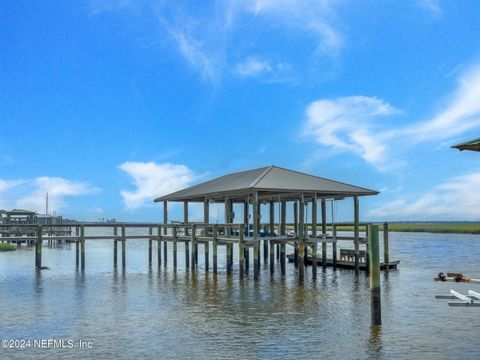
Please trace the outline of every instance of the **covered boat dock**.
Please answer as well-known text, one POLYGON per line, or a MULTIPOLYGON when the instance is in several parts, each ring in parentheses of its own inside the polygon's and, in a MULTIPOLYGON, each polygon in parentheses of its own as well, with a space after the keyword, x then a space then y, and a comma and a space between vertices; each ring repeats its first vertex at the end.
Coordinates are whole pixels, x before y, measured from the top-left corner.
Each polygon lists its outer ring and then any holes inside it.
MULTIPOLYGON (((337 261, 336 243, 340 236, 327 234, 327 200, 341 200, 349 198, 353 200, 353 237, 348 239, 343 235, 342 240, 352 240, 355 246, 351 254, 356 274, 360 269, 360 246, 367 246, 367 235, 360 237, 359 199, 363 196, 378 195, 377 191, 295 171, 275 166, 269 166, 225 175, 173 193, 156 198, 155 202, 163 203, 163 225, 164 255, 166 261, 167 241, 173 241, 173 260, 176 267, 177 240, 185 243, 186 266, 196 267, 198 262, 198 243, 205 244, 205 264, 208 271, 209 243, 213 244, 213 271, 217 272, 217 245, 225 245, 227 252, 227 273, 232 273, 233 257, 233 244, 239 244, 238 251, 240 279, 249 269, 250 249, 253 249, 253 259, 254 279, 258 278, 260 270, 261 243, 263 239, 264 261, 270 260, 270 269, 273 274, 275 258, 280 260, 282 274, 285 274, 286 245, 291 244, 294 249, 293 260, 298 269, 299 281, 303 283, 306 263, 312 263, 312 274, 316 278, 318 262, 325 268, 327 264, 327 243, 332 243, 333 257, 333 267, 337 261), (168 205, 171 201, 183 203, 183 222, 176 222, 169 225, 168 205), (209 204, 224 204, 225 224, 211 224, 209 204), (203 203, 204 221, 199 223, 189 222, 189 203, 203 203), (240 220, 234 221, 234 204, 241 204, 244 217, 240 220), (261 222, 261 205, 269 206, 269 222, 261 222), (293 222, 287 223, 287 208, 291 210, 293 222), (277 206, 279 221, 275 224, 275 206, 277 206), (317 257, 319 244, 321 244, 321 262, 317 257), (189 242, 192 243, 191 261, 189 261, 189 242), (305 218, 309 204, 311 219, 305 218), (318 222, 319 212, 322 218, 318 222), (172 231, 166 231, 171 225, 172 231), (278 249, 275 257, 275 245, 278 249)), ((368 271, 368 258, 365 266, 368 271)), ((368 250, 361 253, 368 254, 368 250)))

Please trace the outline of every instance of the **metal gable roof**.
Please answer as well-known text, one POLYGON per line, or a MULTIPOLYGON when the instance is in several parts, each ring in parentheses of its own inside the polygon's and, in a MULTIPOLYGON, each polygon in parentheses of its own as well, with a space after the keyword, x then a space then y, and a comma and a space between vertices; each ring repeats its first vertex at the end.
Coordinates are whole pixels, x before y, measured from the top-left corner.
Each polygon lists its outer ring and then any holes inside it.
POLYGON ((274 166, 270 166, 251 170, 229 174, 167 195, 156 198, 154 202, 167 201, 194 200, 206 199, 223 194, 233 193, 238 194, 249 194, 256 191, 276 193, 298 193, 302 192, 315 193, 327 195, 375 195, 379 192, 364 188, 290 170, 274 166))
POLYGON ((452 146, 452 148, 456 148, 460 150, 461 151, 465 150, 480 151, 480 138, 479 138, 469 141, 456 145, 452 146))

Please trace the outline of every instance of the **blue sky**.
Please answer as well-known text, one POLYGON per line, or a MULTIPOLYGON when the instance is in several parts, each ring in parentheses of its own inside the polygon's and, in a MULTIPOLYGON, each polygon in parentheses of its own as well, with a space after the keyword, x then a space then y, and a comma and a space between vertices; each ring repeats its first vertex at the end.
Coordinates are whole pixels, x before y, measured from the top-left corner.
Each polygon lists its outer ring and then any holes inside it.
MULTIPOLYGON (((149 1, 4 1, 0 6, 0 208, 28 208, 43 212, 45 191, 50 193, 50 209, 69 217, 92 220, 102 217, 139 221, 159 221, 162 207, 151 203, 154 197, 230 172, 274 164, 382 191, 379 196, 361 200, 362 220, 480 220, 480 159, 478 153, 453 151, 449 146, 480 136, 480 3, 475 1, 404 0, 400 1, 299 0, 149 1)), ((351 218, 351 200, 338 205, 338 220, 351 218)), ((172 208, 172 218, 179 218, 180 208, 172 208)), ((193 210, 194 219, 202 212, 193 210)))

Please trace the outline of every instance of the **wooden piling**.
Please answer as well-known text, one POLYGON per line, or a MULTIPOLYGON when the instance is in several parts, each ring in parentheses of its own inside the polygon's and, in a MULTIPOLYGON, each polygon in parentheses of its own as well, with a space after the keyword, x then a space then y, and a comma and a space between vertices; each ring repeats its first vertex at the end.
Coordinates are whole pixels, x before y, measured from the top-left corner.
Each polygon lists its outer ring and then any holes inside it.
MULTIPOLYGON (((286 233, 286 201, 282 199, 281 204, 281 218, 280 233, 283 237, 286 233)), ((282 241, 280 251, 280 255, 281 275, 283 276, 285 275, 286 267, 286 241, 282 241)))
POLYGON ((336 270, 337 264, 337 240, 336 242, 337 228, 335 224, 333 226, 333 235, 332 252, 332 256, 333 270, 336 270))
POLYGON ((197 256, 197 250, 198 250, 196 238, 196 229, 194 224, 192 224, 191 235, 192 256, 191 261, 191 267, 193 271, 197 266, 197 260, 196 262, 197 256))
MULTIPOLYGON (((293 212, 294 210, 294 232, 297 237, 298 237, 298 202, 296 201, 294 201, 293 212)), ((298 267, 298 244, 295 240, 294 245, 294 263, 295 267, 298 267)))
POLYGON ((80 268, 79 267, 79 231, 79 227, 77 226, 75 226, 75 233, 76 237, 75 242, 75 251, 76 265, 76 269, 80 268))
POLYGON ((379 243, 379 230, 377 225, 368 225, 370 229, 369 228, 368 240, 370 256, 369 255, 370 263, 370 279, 371 301, 371 321, 372 325, 381 325, 381 304, 380 263, 380 259, 379 252, 380 254, 379 243))
POLYGON ((83 271, 85 268, 85 231, 83 223, 80 228, 80 244, 81 250, 80 248, 81 254, 81 270, 83 271))
POLYGON ((247 245, 244 250, 245 268, 245 273, 247 273, 248 275, 250 263, 249 258, 250 260, 250 249, 247 245))
POLYGON ((157 227, 157 264, 159 269, 161 266, 161 257, 162 253, 161 248, 161 242, 162 238, 161 231, 161 227, 159 224, 157 227))
POLYGON ((253 201, 253 223, 254 227, 253 231, 254 245, 254 279, 257 280, 259 279, 259 271, 260 273, 259 262, 260 242, 258 237, 259 227, 259 214, 258 197, 258 193, 255 193, 253 201))
MULTIPOLYGON (((165 201, 163 203, 163 220, 164 226, 165 224, 163 231, 164 229, 163 235, 168 235, 167 232, 168 217, 168 203, 169 202, 165 201)), ((166 239, 165 238, 164 245, 164 267, 167 267, 167 262, 168 258, 167 255, 168 243, 166 239)))
MULTIPOLYGON (((317 253, 318 249, 317 242, 317 194, 314 194, 314 196, 312 200, 312 220, 311 218, 312 224, 312 239, 314 239, 314 243, 312 246, 312 275, 313 279, 317 279, 317 253)), ((323 263, 323 258, 322 260, 322 265, 323 263)), ((323 207, 322 210, 323 212, 323 207)))
POLYGON ((245 264, 244 257, 244 225, 240 223, 239 228, 239 245, 238 249, 239 259, 239 276, 240 280, 244 280, 244 273, 245 269, 244 262, 245 264))
POLYGON ((125 270, 126 266, 126 229, 125 225, 122 225, 121 228, 121 237, 122 255, 122 270, 125 270))
POLYGON ((216 274, 217 274, 217 268, 218 270, 217 263, 217 241, 218 231, 217 226, 215 223, 212 227, 212 249, 213 269, 213 273, 216 274))
POLYGON ((38 224, 37 229, 37 238, 35 244, 35 267, 37 270, 41 270, 42 266, 42 244, 43 240, 42 235, 42 226, 38 224))
POLYGON ((299 284, 303 284, 304 280, 305 266, 304 252, 305 248, 305 242, 304 235, 305 237, 304 226, 304 213, 305 209, 304 196, 302 192, 301 199, 299 209, 299 220, 298 227, 299 231, 298 238, 298 266, 299 284))
POLYGON ((148 249, 148 259, 149 267, 153 266, 152 265, 152 243, 153 239, 152 238, 153 232, 153 228, 151 227, 149 227, 149 232, 148 249))
POLYGON ((173 267, 176 271, 177 267, 177 228, 175 225, 172 230, 173 230, 173 267))
MULTIPOLYGON (((118 268, 117 267, 117 263, 118 245, 118 241, 115 237, 114 241, 113 256, 113 261, 114 269, 118 268)), ((118 235, 118 231, 116 226, 114 226, 113 231, 114 236, 116 236, 118 235)))
POLYGON ((204 243, 204 259, 205 271, 209 272, 209 243, 210 242, 206 241, 204 243))
POLYGON ((270 259, 270 274, 273 275, 274 273, 275 252, 275 243, 274 245, 273 241, 270 241, 269 247, 270 251, 269 253, 270 259))
POLYGON ((358 196, 355 195, 354 198, 354 263, 355 273, 359 275, 359 201, 358 196))
POLYGON ((388 272, 389 270, 389 230, 388 223, 384 223, 383 226, 383 235, 384 255, 384 271, 388 272))
POLYGON ((327 226, 326 219, 327 215, 326 204, 326 200, 322 198, 321 202, 322 218, 322 234, 324 237, 322 243, 322 269, 326 271, 327 265, 327 245, 325 237, 327 233, 327 226))

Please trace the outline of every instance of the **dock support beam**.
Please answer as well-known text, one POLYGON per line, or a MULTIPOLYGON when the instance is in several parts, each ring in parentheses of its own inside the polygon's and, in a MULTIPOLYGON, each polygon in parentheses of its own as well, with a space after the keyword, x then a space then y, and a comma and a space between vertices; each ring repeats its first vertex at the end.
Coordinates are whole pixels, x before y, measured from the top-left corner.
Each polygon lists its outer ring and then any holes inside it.
MULTIPOLYGON (((281 204, 281 217, 280 234, 285 236, 286 232, 286 201, 282 199, 281 204)), ((280 254, 281 275, 283 276, 285 275, 286 265, 286 241, 285 241, 281 243, 280 254)))
MULTIPOLYGON (((117 264, 118 246, 118 241, 115 237, 113 247, 114 245, 113 252, 113 261, 114 269, 117 269, 117 264)), ((116 226, 114 226, 113 231, 113 235, 116 236, 118 235, 118 231, 116 226)))
POLYGON ((197 260, 196 262, 197 256, 197 251, 198 249, 196 237, 196 229, 194 224, 192 224, 191 233, 191 245, 192 249, 191 266, 192 270, 194 270, 197 266, 197 260))
POLYGON ((379 236, 379 230, 377 225, 369 225, 368 238, 368 243, 370 266, 370 279, 371 301, 371 325, 381 325, 381 300, 380 277, 379 236))
POLYGON ((176 271, 177 267, 177 228, 175 225, 173 228, 173 267, 176 271))
MULTIPOLYGON (((163 222, 165 226, 163 235, 167 235, 167 226, 166 226, 168 223, 168 203, 169 202, 165 201, 163 203, 163 222)), ((167 241, 165 238, 164 245, 164 267, 168 266, 167 265, 167 252, 168 246, 167 241)))
MULTIPOLYGON (((207 236, 207 232, 208 230, 207 226, 209 223, 209 200, 205 198, 204 203, 204 225, 205 223, 204 231, 204 235, 207 236)), ((204 254, 205 260, 204 258, 205 267, 205 271, 209 271, 209 242, 205 240, 204 245, 204 254)), ((197 258, 198 256, 198 244, 197 246, 197 258)), ((198 266, 198 259, 196 265, 198 266)))
MULTIPOLYGON (((333 270, 336 270, 337 266, 337 240, 336 242, 337 228, 335 224, 333 226, 333 235, 332 252, 333 270)), ((332 218, 333 220, 333 217, 332 218)))
POLYGON ((80 228, 80 238, 81 256, 81 270, 83 271, 85 268, 85 231, 83 223, 80 228))
POLYGON ((149 233, 148 250, 148 259, 149 267, 153 266, 152 265, 152 242, 153 228, 151 227, 149 227, 149 233))
MULTIPOLYGON (((314 194, 314 196, 312 200, 312 239, 314 239, 314 243, 312 246, 312 275, 313 279, 317 279, 317 223, 317 194, 314 194)), ((323 258, 322 260, 322 266, 323 264, 323 258)))
POLYGON ((322 218, 322 234, 324 237, 322 243, 322 269, 326 271, 327 265, 327 245, 325 235, 326 237, 327 231, 327 223, 326 219, 327 217, 326 200, 322 198, 321 202, 322 218))
POLYGON ((299 221, 298 226, 299 230, 298 243, 298 264, 299 284, 303 284, 304 280, 305 266, 304 251, 305 253, 305 241, 304 236, 305 232, 304 225, 304 215, 305 209, 304 196, 302 192, 301 199, 299 209, 299 221))
POLYGON ((80 268, 79 267, 79 239, 78 241, 79 233, 79 228, 77 225, 75 228, 76 241, 75 239, 75 249, 76 265, 76 269, 80 268))
MULTIPOLYGON (((184 225, 185 223, 184 232, 184 236, 187 237, 189 236, 189 229, 187 225, 189 220, 188 217, 188 201, 184 199, 184 225)), ((185 248, 185 265, 187 269, 190 267, 189 261, 190 263, 189 245, 189 241, 185 240, 184 242, 185 248)), ((192 248, 192 252, 193 254, 193 250, 192 248)), ((193 260, 192 258, 192 262, 193 264, 193 260)))
POLYGON ((121 230, 122 256, 122 270, 125 270, 126 266, 126 230, 125 225, 122 225, 121 230))
POLYGON ((217 226, 218 225, 214 224, 212 230, 212 237, 213 257, 213 273, 216 274, 217 274, 218 267, 217 266, 217 239, 218 233, 217 226))
POLYGON ((239 276, 240 280, 244 280, 244 269, 245 271, 244 264, 244 225, 240 223, 239 228, 239 276))
POLYGON ((253 228, 254 248, 254 279, 257 280, 259 279, 259 258, 260 242, 258 237, 259 227, 259 214, 258 197, 258 193, 255 193, 253 200, 253 222, 254 230, 253 228))
POLYGON ((389 232, 388 223, 384 223, 383 226, 383 235, 384 255, 384 271, 388 272, 389 270, 389 232))
POLYGON ((355 274, 359 274, 359 201, 358 196, 354 196, 354 260, 355 274))
POLYGON ((40 225, 38 226, 37 227, 37 238, 35 244, 35 267, 37 270, 41 270, 42 266, 42 241, 43 243, 42 234, 42 226, 40 225))
POLYGON ((161 247, 161 242, 162 238, 161 231, 161 227, 162 226, 158 225, 157 230, 157 263, 159 270, 161 266, 161 252, 162 254, 161 247))
MULTIPOLYGON (((294 215, 294 232, 296 237, 298 237, 299 233, 298 222, 298 203, 295 199, 293 207, 294 215)), ((296 242, 294 242, 294 263, 295 267, 298 267, 298 243, 296 242)))

